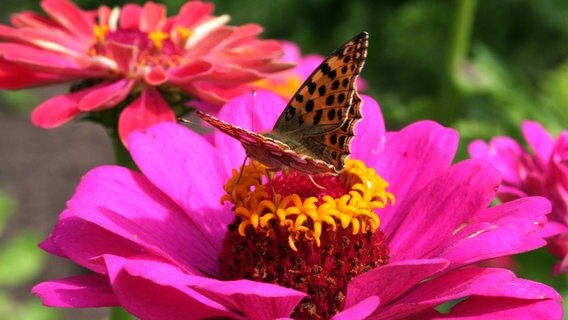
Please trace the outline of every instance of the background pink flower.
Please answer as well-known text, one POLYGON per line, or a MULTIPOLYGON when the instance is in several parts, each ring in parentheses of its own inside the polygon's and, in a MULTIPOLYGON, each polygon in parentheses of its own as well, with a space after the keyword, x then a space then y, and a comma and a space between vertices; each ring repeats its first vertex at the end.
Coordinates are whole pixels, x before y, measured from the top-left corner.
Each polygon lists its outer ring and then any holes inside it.
MULTIPOLYGON (((218 260, 227 226, 235 219, 229 205, 219 205, 219 199, 224 193, 222 188, 233 167, 239 167, 245 154, 242 148, 235 140, 215 131, 213 135, 214 144, 179 125, 163 123, 130 135, 130 149, 141 173, 117 166, 96 167, 84 177, 51 234, 40 246, 48 252, 72 260, 90 270, 90 274, 39 283, 33 290, 47 306, 78 307, 121 306, 141 319, 175 319, 200 318, 266 319, 287 318, 306 294, 276 285, 245 280, 220 281, 218 260)), ((549 202, 539 197, 527 197, 489 208, 500 181, 500 174, 483 160, 470 160, 451 165, 459 141, 456 132, 429 121, 415 123, 397 132, 386 134, 377 102, 364 96, 363 112, 365 119, 358 124, 351 155, 364 161, 390 182, 390 190, 397 199, 396 205, 378 211, 390 251, 390 262, 357 276, 349 283, 343 311, 335 315, 334 319, 416 319, 481 317, 485 319, 532 318, 560 319, 562 315, 561 298, 554 290, 542 284, 517 278, 508 270, 472 266, 483 260, 530 250, 545 244, 537 234, 545 214, 550 208, 549 202), (440 313, 435 308, 443 303, 460 300, 448 313, 440 313)), ((241 114, 251 114, 251 96, 247 94, 228 103, 220 112, 221 118, 236 124, 259 130, 271 127, 284 106, 284 101, 272 94, 259 91, 254 102, 267 111, 245 118, 241 114)))
POLYGON ((151 2, 144 5, 128 4, 120 8, 99 7, 97 11, 83 11, 69 0, 42 0, 41 5, 47 17, 30 11, 12 15, 12 26, 0 25, 0 70, 0 89, 16 89, 62 82, 80 81, 69 94, 55 97, 39 105, 32 114, 32 121, 35 125, 46 128, 56 127, 83 113, 103 111, 121 105, 127 107, 120 115, 119 134, 124 143, 130 130, 144 128, 161 121, 175 121, 176 113, 182 113, 182 105, 190 96, 217 105, 248 90, 248 83, 261 79, 267 74, 285 69, 290 66, 273 60, 283 54, 278 41, 257 39, 263 28, 255 24, 227 27, 228 15, 212 16, 213 4, 199 1, 188 1, 175 16, 167 17, 165 6, 151 2), (172 110, 170 106, 178 104, 178 110, 172 110))
POLYGON ((562 260, 554 269, 555 273, 568 271, 568 132, 562 132, 555 140, 539 123, 532 121, 525 121, 522 125, 523 135, 532 152, 526 151, 518 142, 511 138, 502 136, 493 138, 488 144, 478 139, 469 145, 469 152, 472 158, 483 158, 494 164, 503 176, 504 180, 497 194, 500 200, 505 202, 524 197, 537 195, 547 197, 552 203, 552 210, 548 217, 549 221, 544 230, 544 235, 548 237, 548 247, 551 252, 562 260))

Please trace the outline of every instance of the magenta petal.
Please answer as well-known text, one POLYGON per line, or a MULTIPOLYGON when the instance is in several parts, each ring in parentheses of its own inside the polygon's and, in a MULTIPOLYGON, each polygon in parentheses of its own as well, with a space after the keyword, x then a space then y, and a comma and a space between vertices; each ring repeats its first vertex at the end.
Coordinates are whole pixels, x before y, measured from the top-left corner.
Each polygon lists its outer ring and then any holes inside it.
POLYGON ((79 114, 80 112, 78 105, 82 98, 90 92, 89 88, 78 92, 58 96, 47 100, 34 109, 31 115, 31 121, 36 126, 44 128, 55 128, 67 122, 79 114))
POLYGON ((432 251, 444 246, 465 223, 487 208, 493 198, 500 183, 500 176, 497 170, 487 162, 483 160, 466 160, 451 167, 434 179, 427 186, 422 189, 415 199, 402 201, 398 211, 404 216, 395 233, 389 233, 390 239, 391 261, 421 258, 436 258, 432 251), (422 241, 416 242, 416 234, 420 234, 422 241))
POLYGON ((114 106, 121 102, 126 98, 133 86, 135 82, 125 79, 121 79, 113 83, 106 83, 90 88, 90 92, 81 99, 78 106, 79 110, 87 112, 97 110, 114 106))
POLYGON ((175 114, 167 103, 163 98, 158 90, 154 88, 147 88, 142 92, 141 96, 125 108, 120 114, 118 128, 119 126, 119 135, 124 145, 127 146, 127 139, 129 134, 134 131, 147 128, 157 123, 164 122, 175 122, 176 118, 175 114))
MULTIPOLYGON (((277 95, 268 91, 259 91, 254 95, 250 94, 244 94, 228 102, 221 110, 219 114, 219 118, 232 124, 257 132, 262 132, 269 131, 274 125, 285 107, 285 102, 277 95)), ((245 158, 245 151, 238 141, 216 130, 215 133, 215 141, 216 147, 224 152, 227 156, 223 158, 228 174, 234 168, 240 167, 245 158)))
POLYGON ((515 185, 520 185, 520 179, 518 169, 519 158, 524 152, 518 142, 509 137, 496 137, 491 140, 490 145, 481 140, 476 140, 470 143, 468 150, 471 157, 477 159, 484 159, 492 163, 501 173, 505 182, 515 185))
MULTIPOLYGON (((228 225, 234 217, 229 209, 220 205, 219 200, 224 193, 222 186, 227 176, 222 174, 222 164, 219 158, 218 150, 196 133, 180 125, 167 123, 162 123, 143 131, 134 132, 131 136, 130 143, 132 156, 138 166, 148 179, 172 199, 179 206, 183 209, 187 216, 200 230, 195 232, 209 244, 200 244, 214 255, 221 251, 221 243, 228 225)), ((230 157, 231 155, 223 151, 224 156, 230 157)))
POLYGON ((118 301, 111 288, 107 277, 96 274, 88 274, 68 278, 44 282, 37 285, 32 288, 32 293, 39 297, 42 301, 43 305, 52 307, 82 308, 115 306, 119 305, 118 301))
MULTIPOLYGON (((105 252, 118 255, 132 255, 134 250, 138 252, 148 252, 165 259, 189 272, 196 273, 195 268, 210 274, 216 274, 218 266, 218 248, 210 246, 209 241, 187 217, 183 211, 141 174, 125 168, 116 166, 105 166, 93 169, 83 178, 74 196, 68 203, 68 208, 75 216, 98 226, 115 235, 109 238, 108 233, 92 239, 84 237, 84 241, 92 241, 91 244, 58 243, 69 255, 72 250, 79 250, 83 244, 87 254, 100 254, 105 252), (130 242, 130 251, 124 241, 116 241, 116 246, 112 246, 112 240, 118 237, 130 242)), ((88 234, 96 236, 101 231, 86 229, 88 234)), ((80 252, 76 252, 75 257, 80 258, 80 252)), ((74 229, 68 229, 69 234, 74 229)), ((64 239, 74 239, 69 237, 64 239)))
POLYGON ((556 301, 550 299, 546 300, 530 301, 508 298, 480 297, 474 296, 460 303, 452 309, 452 312, 447 316, 435 318, 438 319, 478 319, 491 320, 514 319, 562 319, 563 312, 561 304, 556 301))
POLYGON ((440 246, 441 253, 431 252, 437 257, 447 259, 452 262, 452 268, 457 268, 463 265, 475 263, 486 259, 519 253, 529 251, 544 246, 545 242, 538 232, 546 222, 545 216, 550 210, 550 202, 544 198, 538 197, 527 197, 499 205, 486 210, 482 213, 475 216, 471 216, 467 225, 461 226, 459 231, 449 240, 440 246))
POLYGON ((351 147, 351 157, 353 158, 362 160, 367 163, 375 163, 377 156, 384 146, 385 136, 385 131, 384 122, 380 107, 376 101, 369 96, 363 95, 362 109, 363 119, 355 126, 355 137, 352 142, 351 147))
POLYGON ((180 9, 179 13, 175 18, 175 26, 183 26, 188 28, 192 27, 197 23, 208 16, 212 13, 214 8, 212 3, 201 2, 195 1, 191 1, 185 3, 180 9))
POLYGON ((349 320, 366 319, 376 310, 380 303, 380 298, 377 296, 370 296, 354 305, 333 316, 331 320, 349 320))
POLYGON ((388 135, 383 150, 378 156, 367 160, 367 165, 375 168, 379 174, 390 183, 389 192, 393 193, 398 202, 394 205, 381 210, 382 229, 388 234, 392 234, 391 230, 397 227, 406 214, 397 214, 399 207, 405 203, 412 203, 412 197, 436 176, 450 165, 457 149, 458 139, 457 132, 430 121, 423 121, 412 124, 399 132, 388 135))
POLYGON ((528 309, 535 302, 550 300, 557 304, 556 311, 561 310, 561 298, 558 293, 548 286, 539 283, 517 278, 512 272, 502 269, 465 268, 444 275, 421 284, 406 295, 397 301, 396 305, 382 311, 378 315, 383 318, 405 319, 423 311, 428 310, 445 302, 472 296, 492 297, 497 302, 499 298, 511 298, 524 300, 525 305, 528 309))
POLYGON ((547 163, 552 154, 554 147, 554 139, 538 122, 532 121, 524 121, 522 125, 522 129, 523 135, 525 139, 534 152, 536 156, 542 164, 547 163))
POLYGON ((264 319, 269 320, 290 315, 296 306, 307 294, 287 288, 276 285, 246 280, 222 281, 209 279, 191 286, 209 297, 215 298, 216 301, 220 301, 234 309, 238 310, 246 315, 247 319, 264 319))
POLYGON ((194 318, 194 319, 219 318, 244 319, 230 309, 200 294, 187 285, 187 279, 191 278, 172 265, 160 261, 142 257, 132 257, 128 260, 108 254, 105 258, 112 286, 121 306, 137 317, 148 320, 160 320, 165 319, 172 320, 194 318))
POLYGON ((372 296, 379 296, 382 305, 385 305, 405 292, 418 283, 442 270, 448 266, 448 262, 441 259, 433 259, 425 260, 411 260, 391 263, 371 270, 357 276, 349 283, 346 298, 345 308, 349 308, 356 305, 360 301, 372 296), (396 282, 391 280, 396 278, 396 282))

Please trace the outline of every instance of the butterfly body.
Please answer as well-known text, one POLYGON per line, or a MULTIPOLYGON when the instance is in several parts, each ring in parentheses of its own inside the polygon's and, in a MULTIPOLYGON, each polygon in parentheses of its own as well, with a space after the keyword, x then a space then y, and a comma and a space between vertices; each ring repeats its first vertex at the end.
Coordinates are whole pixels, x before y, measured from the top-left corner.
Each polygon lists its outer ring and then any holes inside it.
POLYGON ((261 134, 233 125, 207 114, 197 111, 198 116, 218 129, 241 142, 246 151, 247 156, 264 164, 272 170, 279 170, 288 167, 307 174, 335 174, 343 168, 344 159, 350 154, 350 142, 353 137, 355 124, 361 119, 361 99, 356 90, 355 81, 363 66, 366 57, 368 37, 368 33, 361 33, 346 43, 324 60, 300 88, 287 105, 270 132, 261 134))

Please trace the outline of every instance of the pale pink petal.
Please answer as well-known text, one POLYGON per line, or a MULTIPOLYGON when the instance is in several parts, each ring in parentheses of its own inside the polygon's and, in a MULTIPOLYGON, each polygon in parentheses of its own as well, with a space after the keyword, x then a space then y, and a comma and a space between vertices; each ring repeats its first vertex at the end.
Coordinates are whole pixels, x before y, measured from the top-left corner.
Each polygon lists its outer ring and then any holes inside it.
POLYGON ((146 2, 142 8, 142 12, 140 18, 140 31, 145 32, 150 32, 158 29, 165 20, 166 16, 166 8, 164 5, 158 4, 151 2, 146 2))
POLYGON ((536 157, 539 159, 540 163, 544 164, 547 163, 549 158, 551 157, 554 146, 554 138, 546 131, 544 127, 537 122, 533 121, 524 121, 522 124, 522 129, 523 135, 528 144, 534 152, 536 157))
POLYGON ((363 119, 355 126, 355 137, 352 141, 351 146, 351 158, 363 160, 367 164, 376 162, 376 159, 384 147, 385 139, 385 129, 384 122, 380 107, 376 101, 369 96, 363 95, 362 98, 362 111, 363 119))
POLYGON ((86 112, 105 109, 116 106, 126 98, 130 92, 134 84, 133 81, 125 79, 120 79, 113 83, 104 83, 91 88, 89 93, 84 96, 80 101, 78 105, 79 110, 86 112))
POLYGON ((176 122, 176 117, 173 111, 163 98, 158 90, 153 88, 147 88, 142 92, 141 96, 125 108, 120 115, 118 127, 121 140, 126 147, 127 145, 127 139, 129 134, 134 131, 147 128, 157 123, 164 122, 176 122))
POLYGON ((367 160, 367 166, 374 167, 379 175, 386 179, 390 184, 389 190, 396 198, 405 201, 397 201, 395 205, 381 210, 381 227, 388 234, 392 234, 392 232, 406 215, 398 213, 401 205, 412 203, 414 195, 420 192, 422 188, 451 164, 457 149, 458 135, 455 131, 430 121, 420 121, 409 126, 396 133, 391 134, 387 136, 383 151, 378 156, 367 160))
POLYGON ((140 257, 133 257, 129 259, 125 259, 107 254, 105 259, 113 289, 121 305, 132 314, 146 320, 157 320, 166 319, 170 320, 187 319, 189 314, 194 319, 209 318, 221 318, 244 319, 233 311, 218 303, 200 294, 187 286, 186 279, 190 277, 172 265, 148 258, 140 257))
MULTIPOLYGON (((162 123, 143 131, 134 132, 130 139, 131 153, 134 160, 144 175, 166 194, 179 206, 183 209, 187 216, 199 230, 195 233, 203 238, 209 244, 200 246, 211 252, 211 258, 215 259, 221 248, 221 244, 228 225, 234 217, 229 207, 224 207, 218 201, 224 193, 222 186, 228 176, 223 174, 219 151, 213 148, 210 143, 194 132, 180 125, 168 123, 162 123)), ((224 158, 231 155, 224 152, 224 158)))
POLYGON ((80 38, 87 38, 92 37, 92 27, 94 22, 85 11, 83 11, 70 1, 64 0, 45 0, 41 2, 42 9, 68 31, 73 33, 80 38))
POLYGON ((110 286, 108 277, 95 274, 87 274, 58 280, 54 280, 40 283, 32 288, 32 293, 39 297, 42 301, 43 305, 51 307, 80 308, 87 308, 117 306, 119 303, 110 286))
POLYGON ((443 247, 463 225, 487 208, 494 196, 501 181, 498 171, 486 161, 480 160, 467 160, 454 165, 437 176, 414 198, 401 201, 401 205, 396 212, 404 216, 394 233, 389 233, 389 248, 391 252, 391 261, 422 258, 432 258, 430 253, 437 248, 443 247), (420 234, 421 241, 416 241, 416 234, 420 234))

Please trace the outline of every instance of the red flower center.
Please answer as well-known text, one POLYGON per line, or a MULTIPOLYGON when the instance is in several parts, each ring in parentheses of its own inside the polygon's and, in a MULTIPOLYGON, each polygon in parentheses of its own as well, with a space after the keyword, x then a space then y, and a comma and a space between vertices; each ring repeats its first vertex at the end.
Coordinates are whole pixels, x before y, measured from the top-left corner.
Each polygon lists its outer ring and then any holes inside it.
POLYGON ((265 177, 265 168, 254 162, 246 166, 241 174, 237 174, 224 186, 228 194, 222 199, 234 202, 236 219, 230 226, 223 243, 223 249, 219 259, 221 267, 220 278, 227 280, 246 279, 276 284, 304 292, 308 294, 295 309, 292 315, 293 319, 328 319, 343 309, 348 284, 353 277, 389 262, 389 251, 384 234, 380 228, 380 220, 374 210, 394 202, 394 197, 386 191, 387 183, 361 162, 349 160, 344 171, 336 176, 323 175, 309 176, 295 172, 277 175, 269 183, 265 177))

